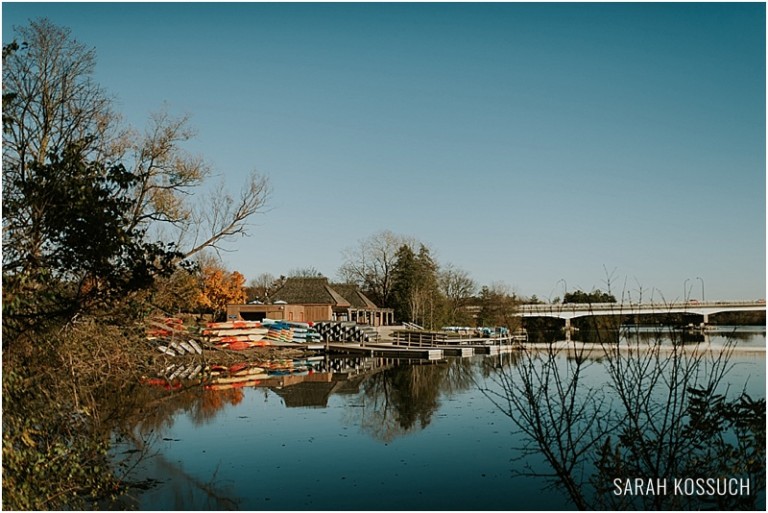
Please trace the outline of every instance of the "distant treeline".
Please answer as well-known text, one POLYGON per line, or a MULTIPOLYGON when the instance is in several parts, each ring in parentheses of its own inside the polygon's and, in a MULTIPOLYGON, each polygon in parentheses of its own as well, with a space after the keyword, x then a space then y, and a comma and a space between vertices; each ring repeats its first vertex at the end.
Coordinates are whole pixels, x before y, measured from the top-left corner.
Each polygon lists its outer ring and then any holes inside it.
MULTIPOLYGON (((579 329, 590 329, 614 327, 618 324, 629 324, 659 326, 685 326, 691 324, 697 325, 702 323, 702 315, 677 313, 653 314, 625 315, 621 316, 621 322, 617 323, 615 316, 592 316, 577 318, 571 321, 572 326, 579 329)), ((766 315, 764 311, 746 311, 744 312, 723 312, 710 315, 707 324, 721 326, 766 326, 766 315)), ((523 323, 524 327, 530 331, 539 330, 543 331, 562 328, 564 324, 564 320, 548 317, 539 318, 524 318, 523 323)))

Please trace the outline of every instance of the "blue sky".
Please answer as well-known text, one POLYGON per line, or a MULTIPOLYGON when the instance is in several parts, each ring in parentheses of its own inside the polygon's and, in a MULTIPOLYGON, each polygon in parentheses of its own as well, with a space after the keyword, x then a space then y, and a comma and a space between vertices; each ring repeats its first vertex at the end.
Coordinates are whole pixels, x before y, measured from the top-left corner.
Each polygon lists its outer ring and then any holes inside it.
POLYGON ((707 300, 765 298, 766 272, 765 4, 732 4, 397 4, 2 3, 3 43, 13 39, 13 27, 40 16, 71 29, 76 38, 97 50, 96 80, 117 97, 117 107, 130 123, 143 128, 150 113, 165 106, 173 114, 189 114, 199 133, 189 148, 203 156, 234 190, 254 168, 270 177, 273 193, 269 211, 255 219, 251 237, 238 240, 224 262, 251 278, 265 271, 277 275, 311 266, 334 279, 345 249, 384 229, 428 243, 439 262, 465 269, 480 284, 503 281, 520 294, 552 299, 567 290, 605 288, 606 270, 614 275, 613 290, 656 299, 681 300, 687 284, 692 298, 700 299, 703 280, 707 300))

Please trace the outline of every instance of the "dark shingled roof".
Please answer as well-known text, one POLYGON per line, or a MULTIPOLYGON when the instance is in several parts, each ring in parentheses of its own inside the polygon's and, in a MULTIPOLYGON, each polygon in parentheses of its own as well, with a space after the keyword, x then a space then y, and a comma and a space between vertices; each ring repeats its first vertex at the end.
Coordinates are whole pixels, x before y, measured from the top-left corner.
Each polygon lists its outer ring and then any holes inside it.
POLYGON ((331 285, 333 289, 346 299, 354 308, 369 309, 378 309, 377 305, 372 302, 369 298, 362 293, 356 285, 352 284, 344 284, 336 283, 331 285))
POLYGON ((271 388, 272 391, 283 398, 286 407, 327 407, 328 399, 339 383, 333 382, 303 382, 295 385, 278 388, 271 388))
POLYGON ((350 303, 342 296, 329 286, 327 277, 308 277, 306 278, 288 278, 280 289, 273 294, 271 298, 273 302, 279 300, 284 301, 289 304, 329 304, 335 307, 351 307, 350 303))

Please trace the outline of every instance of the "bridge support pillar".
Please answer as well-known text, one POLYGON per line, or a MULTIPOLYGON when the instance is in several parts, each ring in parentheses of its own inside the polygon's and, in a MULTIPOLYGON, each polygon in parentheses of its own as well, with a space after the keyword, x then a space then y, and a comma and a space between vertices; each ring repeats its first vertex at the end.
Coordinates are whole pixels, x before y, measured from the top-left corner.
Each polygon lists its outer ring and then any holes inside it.
POLYGON ((565 338, 566 341, 569 342, 571 341, 572 337, 573 328, 571 324, 571 318, 565 318, 565 324, 563 330, 564 330, 565 338))
POLYGON ((702 329, 704 327, 706 327, 709 323, 709 314, 705 313, 703 315, 703 320, 701 324, 702 329))

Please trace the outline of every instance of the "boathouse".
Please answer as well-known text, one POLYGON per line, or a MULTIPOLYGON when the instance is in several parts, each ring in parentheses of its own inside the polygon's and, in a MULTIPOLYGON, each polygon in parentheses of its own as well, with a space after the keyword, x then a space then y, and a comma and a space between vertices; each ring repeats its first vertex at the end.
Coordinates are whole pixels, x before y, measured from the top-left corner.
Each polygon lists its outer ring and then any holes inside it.
POLYGON ((391 325, 394 321, 394 313, 392 309, 378 307, 353 285, 339 284, 330 285, 326 277, 297 277, 286 279, 282 287, 273 293, 271 304, 251 305, 232 304, 227 306, 227 315, 229 319, 248 320, 260 320, 266 318, 301 322, 330 321, 352 321, 373 326, 391 325))
POLYGON ((350 307, 346 309, 346 314, 340 313, 344 318, 338 319, 352 321, 361 324, 367 324, 373 326, 384 326, 394 324, 394 310, 390 308, 380 308, 375 304, 353 284, 333 284, 332 287, 350 303, 350 307))

